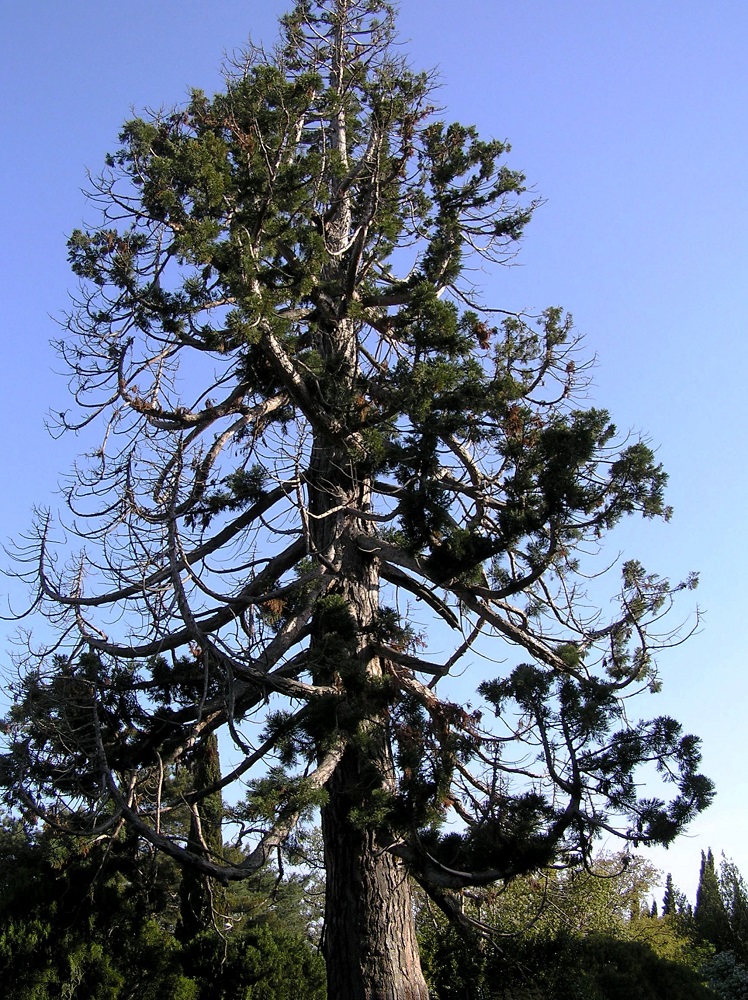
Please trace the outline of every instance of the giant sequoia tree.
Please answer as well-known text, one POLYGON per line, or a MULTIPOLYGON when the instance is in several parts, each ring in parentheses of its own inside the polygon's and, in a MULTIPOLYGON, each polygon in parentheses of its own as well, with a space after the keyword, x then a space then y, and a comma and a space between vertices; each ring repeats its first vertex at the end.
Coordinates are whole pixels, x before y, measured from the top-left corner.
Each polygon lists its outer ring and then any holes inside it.
POLYGON ((384 0, 297 0, 274 51, 252 50, 214 98, 195 91, 187 107, 127 122, 91 197, 101 210, 100 226, 72 234, 68 254, 81 291, 59 344, 77 407, 59 416, 64 429, 98 426, 100 446, 72 473, 64 549, 45 514, 27 550, 37 611, 50 617, 57 638, 31 660, 10 719, 1 781, 28 807, 74 830, 113 836, 122 823, 184 863, 224 880, 245 878, 291 837, 298 820, 320 807, 327 882, 325 948, 331 997, 424 998, 407 875, 458 920, 457 892, 515 876, 558 858, 587 857, 597 835, 665 844, 710 798, 710 783, 698 774, 698 744, 667 717, 637 724, 622 699, 656 684, 654 654, 666 642, 661 621, 677 588, 627 561, 612 616, 597 610, 583 588, 598 541, 624 515, 664 516, 664 474, 643 442, 618 443, 607 412, 581 406, 584 372, 568 317, 555 307, 533 318, 483 306, 474 275, 511 255, 532 212, 521 175, 505 165, 508 146, 441 119, 431 102, 429 76, 411 72, 393 46, 393 12, 384 0), (188 795, 196 820, 188 840, 169 827, 163 773, 184 764, 221 730, 240 751, 234 771, 188 795), (200 836, 200 802, 235 780, 245 782, 246 798, 233 809, 245 860, 227 862, 200 836), (450 673, 469 671, 480 653, 490 672, 475 710, 450 691, 450 673), (649 795, 642 799, 633 773, 648 763, 649 795))

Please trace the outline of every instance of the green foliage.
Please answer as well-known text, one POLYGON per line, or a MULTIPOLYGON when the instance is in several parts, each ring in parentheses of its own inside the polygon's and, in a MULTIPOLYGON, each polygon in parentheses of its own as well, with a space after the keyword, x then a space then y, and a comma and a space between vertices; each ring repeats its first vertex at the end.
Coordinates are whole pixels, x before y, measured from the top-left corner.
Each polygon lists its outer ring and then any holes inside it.
POLYGON ((745 965, 748 961, 748 888, 742 875, 735 864, 723 856, 719 871, 719 884, 721 897, 729 920, 730 932, 729 948, 733 951, 737 959, 745 965))
POLYGON ((748 968, 737 960, 736 956, 731 951, 724 951, 712 958, 703 968, 703 972, 711 989, 720 1000, 748 1000, 748 968))
MULTIPOLYGON (((239 880, 321 807, 327 859, 354 859, 337 911, 324 947, 336 962, 384 952, 371 927, 408 926, 411 902, 405 878, 385 896, 377 882, 393 858, 422 883, 466 887, 507 880, 590 851, 601 830, 617 833, 629 843, 669 843, 712 798, 712 784, 700 773, 699 743, 668 716, 636 722, 628 695, 658 685, 654 652, 669 644, 662 622, 676 593, 695 584, 694 576, 675 586, 628 559, 610 603, 587 592, 602 585, 592 559, 605 533, 627 515, 667 518, 664 472, 647 442, 619 436, 607 410, 584 404, 587 378, 570 316, 554 306, 532 316, 483 305, 474 275, 512 256, 534 209, 523 174, 507 166, 508 144, 446 119, 430 104, 431 78, 410 70, 395 46, 394 9, 383 0, 298 0, 282 22, 279 46, 250 49, 215 96, 193 90, 186 105, 128 120, 94 187, 100 224, 72 233, 67 252, 80 289, 59 344, 79 411, 60 418, 64 430, 101 425, 101 447, 76 467, 67 493, 69 551, 57 559, 51 516, 43 514, 19 556, 33 591, 30 606, 51 621, 56 658, 30 652, 5 728, 0 783, 10 802, 36 812, 142 865, 143 841, 170 856, 223 866, 223 881, 239 880), (232 810, 239 843, 232 854, 222 844, 217 732, 228 732, 244 758, 232 774, 249 792, 232 810), (451 703, 442 683, 476 654, 506 667, 478 688, 489 710, 451 703), (642 798, 640 768, 654 769, 662 787, 642 798), (358 910, 400 907, 396 921, 358 910)), ((166 875, 154 882, 172 902, 115 910, 147 956, 156 948, 175 976, 190 950, 193 986, 203 966, 229 995, 285 995, 281 964, 269 940, 221 958, 208 924, 217 897, 203 875, 183 876, 178 890, 166 875), (178 919, 181 949, 169 942, 178 919)), ((90 994, 117 990, 118 967, 93 947, 75 962, 90 994)), ((581 945, 560 933, 543 945, 566 959, 581 945)), ((132 876, 104 865, 114 896, 132 876)), ((42 941, 47 913, 28 914, 30 934, 42 941)), ((419 976, 411 944, 398 960, 419 976)), ((629 943, 644 967, 646 946, 629 943)))
POLYGON ((213 932, 206 932, 192 940, 184 955, 184 965, 199 985, 195 1000, 234 1000, 240 996, 243 1000, 323 1000, 326 996, 324 968, 320 955, 312 951, 305 939, 276 927, 259 925, 224 938, 213 932))
POLYGON ((243 509, 252 504, 258 502, 266 493, 266 472, 261 466, 254 466, 250 469, 240 468, 226 476, 222 482, 226 489, 216 490, 206 496, 205 501, 205 507, 202 517, 202 526, 207 526, 215 515, 224 511, 234 511, 243 509))
POLYGON ((723 898, 711 848, 705 854, 702 850, 701 859, 701 866, 693 917, 694 928, 699 937, 712 945, 720 952, 729 949, 732 943, 732 930, 729 916, 723 898))
POLYGON ((705 987, 700 968, 710 954, 670 920, 648 917, 642 904, 657 878, 657 871, 640 857, 616 855, 596 859, 591 871, 576 867, 563 872, 552 870, 514 880, 502 889, 473 894, 464 901, 464 912, 492 929, 495 935, 477 946, 443 925, 442 920, 427 907, 422 910, 419 923, 424 961, 435 997, 444 998, 469 996, 513 1000, 629 1000, 633 997, 655 1000, 709 999, 715 995, 705 987))
POLYGON ((488 1000, 633 1000, 714 1000, 715 994, 705 986, 700 975, 683 965, 661 958, 647 945, 637 941, 622 940, 595 933, 584 938, 561 934, 554 938, 531 941, 519 940, 487 947, 483 954, 475 955, 457 938, 437 956, 431 957, 426 949, 426 965, 433 994, 439 1000, 456 1000, 467 996, 488 1000))
MULTIPOLYGON (((546 733, 559 731, 589 748, 577 757, 577 767, 617 806, 638 814, 631 836, 634 843, 646 839, 668 844, 698 807, 712 796, 711 785, 698 774, 699 757, 697 740, 683 734, 679 724, 667 717, 633 725, 624 718, 622 706, 609 682, 593 677, 559 676, 557 672, 522 663, 508 678, 482 682, 479 691, 499 716, 514 704, 526 717, 535 718, 546 733), (639 765, 649 760, 662 761, 671 756, 677 758, 682 767, 678 794, 669 804, 655 798, 640 802, 633 775, 639 765), (596 747, 596 742, 605 738, 605 746, 596 747)), ((567 644, 559 651, 564 664, 574 672, 579 654, 567 644)), ((663 770, 664 780, 671 781, 673 777, 663 770)))
POLYGON ((172 864, 151 854, 141 854, 134 840, 102 846, 35 830, 7 817, 0 828, 0 980, 8 1000, 45 1000, 52 995, 78 1000, 165 1000, 305 997, 311 1000, 325 997, 323 963, 306 939, 298 893, 292 890, 288 901, 273 875, 251 901, 249 888, 220 902, 221 920, 233 915, 219 934, 203 912, 203 927, 182 944, 175 935, 179 891, 183 878, 172 864))
POLYGON ((183 975, 178 961, 179 947, 169 931, 152 918, 168 879, 173 877, 168 862, 134 857, 127 842, 106 853, 100 847, 44 834, 36 837, 17 823, 5 822, 0 853, 3 889, 0 899, 0 972, 6 996, 21 1000, 46 997, 52 992, 67 997, 115 1000, 132 995, 131 989, 148 998, 171 996, 192 1000, 197 995, 192 985, 183 975))
POLYGON ((246 819, 250 821, 273 817, 279 813, 298 812, 307 817, 311 814, 312 810, 327 801, 325 791, 315 787, 302 777, 294 776, 279 766, 270 769, 266 776, 252 781, 246 796, 244 802, 230 808, 229 814, 232 819, 246 819))

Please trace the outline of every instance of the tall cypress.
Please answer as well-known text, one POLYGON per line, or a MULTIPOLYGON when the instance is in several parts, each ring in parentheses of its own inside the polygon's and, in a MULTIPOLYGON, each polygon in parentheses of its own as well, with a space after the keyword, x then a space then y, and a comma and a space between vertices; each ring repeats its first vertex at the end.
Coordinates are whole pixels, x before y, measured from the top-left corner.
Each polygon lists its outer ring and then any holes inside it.
POLYGON ((693 917, 695 930, 702 940, 712 944, 718 952, 728 949, 732 946, 732 935, 729 917, 722 896, 712 851, 710 847, 706 854, 702 851, 700 872, 693 917))
POLYGON ((668 872, 666 877, 665 890, 662 903, 662 916, 669 916, 676 913, 676 894, 673 882, 672 874, 668 872))

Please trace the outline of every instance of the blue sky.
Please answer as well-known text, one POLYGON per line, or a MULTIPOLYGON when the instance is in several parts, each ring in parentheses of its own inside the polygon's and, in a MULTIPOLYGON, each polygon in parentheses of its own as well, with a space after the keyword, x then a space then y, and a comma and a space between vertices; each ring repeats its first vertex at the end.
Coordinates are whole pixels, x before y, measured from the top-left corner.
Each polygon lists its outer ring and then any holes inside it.
MULTIPOLYGON (((746 449, 745 390, 748 269, 748 8, 742 0, 622 0, 612 4, 588 0, 401 0, 400 28, 414 68, 438 67, 446 117, 478 125, 482 133, 512 141, 511 166, 522 170, 545 203, 535 217, 516 265, 485 275, 485 300, 505 308, 537 310, 556 303, 570 310, 597 361, 592 401, 610 409, 618 427, 646 433, 671 476, 668 498, 676 510, 670 525, 632 523, 616 533, 614 544, 672 579, 700 570, 701 588, 680 603, 684 619, 698 602, 704 612, 703 628, 691 641, 661 657, 664 692, 638 709, 644 715, 671 713, 704 739, 705 770, 718 782, 718 801, 667 854, 650 854, 693 897, 701 849, 725 850, 748 877, 748 816, 746 634, 746 449)), ((67 407, 65 381, 54 375, 55 358, 48 344, 73 284, 65 260, 65 235, 93 213, 82 198, 86 167, 96 172, 132 108, 169 106, 183 101, 190 86, 217 89, 223 56, 252 38, 273 43, 276 18, 288 5, 278 0, 132 0, 126 5, 90 0, 31 0, 5 5, 0 15, 3 44, 0 173, 4 239, 0 255, 0 419, 5 430, 0 448, 6 486, 0 497, 3 537, 17 536, 29 525, 32 504, 55 505, 54 488, 81 446, 72 438, 53 443, 44 429, 44 411, 67 407)))

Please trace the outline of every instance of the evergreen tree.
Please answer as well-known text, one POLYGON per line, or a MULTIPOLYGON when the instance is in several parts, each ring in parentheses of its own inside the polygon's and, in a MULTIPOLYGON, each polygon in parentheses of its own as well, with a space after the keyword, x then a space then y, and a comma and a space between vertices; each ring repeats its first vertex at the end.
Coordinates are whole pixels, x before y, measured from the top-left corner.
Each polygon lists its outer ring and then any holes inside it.
POLYGON ((132 850, 132 838, 98 842, 60 835, 50 828, 40 831, 24 821, 3 817, 0 833, 0 979, 3 997, 13 1000, 35 1000, 52 996, 106 1000, 135 995, 146 998, 169 996, 181 1000, 196 1000, 195 985, 182 971, 177 943, 168 929, 169 896, 176 878, 175 865, 163 856, 132 850))
MULTIPOLYGON (((666 516, 663 471, 641 440, 620 445, 606 411, 580 408, 585 379, 570 318, 554 307, 533 318, 485 306, 473 284, 476 269, 510 257, 532 213, 523 176, 506 165, 507 145, 440 118, 431 102, 429 77, 411 71, 397 53, 392 8, 383 0, 296 0, 275 51, 252 50, 214 98, 195 91, 186 107, 127 122, 94 192, 102 224, 71 236, 68 255, 82 291, 59 344, 81 416, 60 415, 64 429, 102 428, 101 446, 77 470, 68 497, 85 550, 56 562, 52 520, 42 515, 32 544, 34 604, 59 630, 53 655, 30 656, 11 716, 0 781, 37 814, 105 838, 124 821, 141 839, 203 874, 241 881, 267 862, 309 812, 321 806, 327 899, 324 944, 330 997, 426 998, 414 932, 409 873, 444 911, 465 924, 457 893, 588 853, 600 831, 637 843, 668 843, 711 797, 711 784, 699 774, 699 743, 669 717, 633 723, 621 700, 637 688, 657 688, 654 654, 663 645, 661 622, 677 586, 626 561, 614 614, 592 613, 584 589, 591 547, 625 515, 666 516), (248 780, 249 795, 234 811, 244 860, 216 857, 204 835, 172 828, 160 783, 164 770, 187 762, 223 727, 243 754, 229 778, 248 780), (447 685, 480 646, 511 667, 479 686, 486 706, 474 710, 447 685), (653 760, 661 770, 664 796, 639 798, 634 772, 653 760)), ((206 809, 216 782, 200 791, 206 809)))
POLYGON ((738 961, 744 964, 748 963, 748 888, 742 875, 736 865, 723 856, 719 874, 719 883, 721 896, 728 916, 731 932, 731 947, 738 961))
POLYGON ((40 830, 21 820, 2 815, 0 819, 0 980, 3 998, 10 1000, 41 1000, 57 995, 79 1000, 233 1000, 240 996, 275 998, 300 997, 317 1000, 324 995, 324 968, 297 915, 303 907, 299 880, 280 880, 277 872, 262 873, 223 903, 235 919, 232 925, 222 924, 218 932, 209 924, 199 929, 188 942, 179 941, 174 932, 178 914, 180 875, 174 862, 129 835, 98 841, 63 835, 50 827, 40 830))
POLYGON ((672 873, 667 873, 665 888, 662 905, 662 916, 673 916, 677 911, 677 907, 676 890, 673 882, 672 873))
POLYGON ((746 1000, 748 996, 748 969, 738 961, 732 952, 726 951, 715 956, 704 966, 704 972, 709 986, 720 1000, 746 1000))
POLYGON ((701 939, 712 944, 718 952, 730 949, 732 942, 732 936, 729 918, 722 896, 712 851, 709 849, 705 855, 702 850, 700 873, 693 916, 694 927, 701 939))
POLYGON ((705 988, 701 967, 712 955, 710 947, 694 942, 693 937, 673 919, 636 912, 642 897, 650 892, 659 873, 641 857, 621 854, 595 857, 591 870, 577 868, 563 872, 554 869, 518 878, 502 890, 472 891, 465 901, 466 908, 476 913, 486 930, 492 929, 481 949, 465 949, 464 942, 425 904, 419 915, 419 930, 427 975, 434 996, 441 998, 481 997, 544 998, 555 1000, 611 1000, 615 997, 681 1000, 715 996, 705 988))

